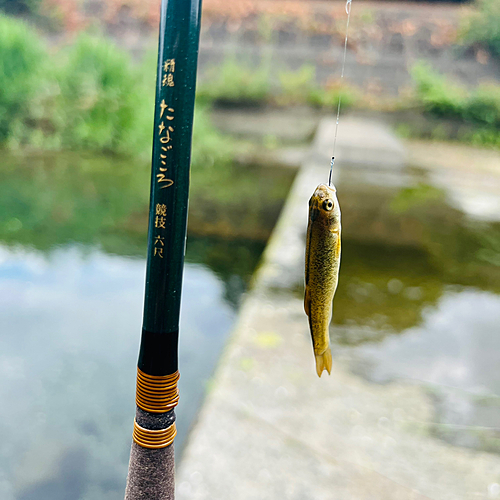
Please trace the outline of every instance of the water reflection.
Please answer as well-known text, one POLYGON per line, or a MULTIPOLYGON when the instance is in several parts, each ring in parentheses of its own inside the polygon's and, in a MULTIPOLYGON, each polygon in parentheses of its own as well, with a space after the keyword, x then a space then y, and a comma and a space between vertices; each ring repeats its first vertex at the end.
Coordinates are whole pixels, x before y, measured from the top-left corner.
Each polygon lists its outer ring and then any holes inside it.
POLYGON ((366 375, 378 382, 386 382, 396 377, 402 377, 432 384, 439 384, 474 392, 481 395, 492 393, 500 394, 500 372, 498 368, 498 352, 500 352, 500 337, 498 330, 500 323, 500 296, 487 292, 483 292, 472 289, 446 291, 435 307, 430 307, 424 311, 422 323, 417 327, 406 330, 403 337, 387 337, 378 348, 368 345, 356 351, 359 356, 366 355, 378 362, 366 368, 366 375))
MULTIPOLYGON (((145 256, 148 213, 150 166, 145 162, 134 163, 118 158, 84 156, 72 153, 24 157, 16 157, 3 152, 0 174, 0 239, 4 244, 23 245, 42 250, 51 250, 56 246, 71 243, 97 245, 108 253, 133 256, 145 256)), ((191 235, 256 241, 263 245, 272 231, 294 175, 289 169, 224 164, 193 173, 190 192, 189 228, 191 235)))
MULTIPOLYGON (((117 498, 122 494, 128 461, 134 404, 135 367, 141 323, 145 265, 144 260, 106 255, 100 251, 68 246, 45 255, 32 251, 14 251, 2 248, 0 252, 0 374, 0 396, 5 413, 0 425, 3 445, 0 457, 3 480, 1 499, 117 498)), ((224 301, 225 289, 223 282, 210 270, 202 265, 187 264, 185 274, 181 326, 180 363, 184 368, 180 384, 182 399, 178 409, 178 448, 182 447, 188 428, 196 413, 208 379, 235 316, 235 309, 224 301)))
POLYGON ((500 437, 500 377, 499 364, 500 340, 500 296, 492 293, 469 289, 445 291, 435 306, 426 308, 423 313, 423 320, 417 327, 409 328, 400 336, 388 336, 379 344, 366 344, 357 347, 348 354, 352 370, 373 382, 386 383, 399 378, 425 385, 433 399, 435 407, 434 421, 429 430, 454 444, 479 448, 489 451, 500 452, 498 441, 500 437))
MULTIPOLYGON (((0 499, 5 500, 59 500, 73 498, 98 500, 123 498, 135 408, 135 375, 142 319, 149 182, 149 166, 112 158, 66 154, 20 157, 4 154, 0 176, 0 396, 4 412, 0 424, 0 499)), ((197 175, 191 191, 190 219, 181 316, 179 352, 181 371, 176 448, 181 453, 188 429, 194 420, 215 365, 233 323, 238 307, 294 175, 286 170, 225 165, 197 175)))

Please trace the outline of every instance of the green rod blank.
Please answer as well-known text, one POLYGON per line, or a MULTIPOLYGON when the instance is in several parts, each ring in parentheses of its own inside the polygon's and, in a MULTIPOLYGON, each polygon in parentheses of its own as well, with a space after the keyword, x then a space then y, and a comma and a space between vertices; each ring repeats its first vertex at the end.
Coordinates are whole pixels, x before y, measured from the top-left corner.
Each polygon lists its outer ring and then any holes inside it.
POLYGON ((162 0, 156 90, 148 244, 143 330, 139 360, 139 368, 149 375, 165 375, 173 373, 178 369, 177 352, 181 292, 186 233, 191 145, 201 10, 201 0, 162 0))

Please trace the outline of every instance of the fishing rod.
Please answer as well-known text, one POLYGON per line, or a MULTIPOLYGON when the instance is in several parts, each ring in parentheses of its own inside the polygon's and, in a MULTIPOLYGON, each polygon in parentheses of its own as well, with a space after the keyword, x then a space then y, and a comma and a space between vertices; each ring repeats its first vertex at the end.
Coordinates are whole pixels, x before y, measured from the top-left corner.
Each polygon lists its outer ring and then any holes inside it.
MULTIPOLYGON (((333 169, 335 161, 335 153, 336 147, 341 105, 342 89, 340 84, 340 89, 338 102, 336 122, 334 141, 329 177, 328 185, 331 186, 332 176, 333 169)), ((343 57, 341 76, 340 81, 342 82, 344 78, 345 65, 346 61, 347 47, 349 26, 352 4, 352 0, 347 0, 345 8, 347 16, 346 28, 344 44, 343 57)))
POLYGON ((154 122, 146 279, 143 324, 137 371, 136 414, 133 426, 133 438, 125 496, 126 500, 152 499, 159 500, 174 500, 174 440, 176 433, 174 409, 179 399, 178 382, 179 378, 178 359, 179 318, 187 220, 190 159, 201 12, 201 0, 162 0, 161 5, 154 122))

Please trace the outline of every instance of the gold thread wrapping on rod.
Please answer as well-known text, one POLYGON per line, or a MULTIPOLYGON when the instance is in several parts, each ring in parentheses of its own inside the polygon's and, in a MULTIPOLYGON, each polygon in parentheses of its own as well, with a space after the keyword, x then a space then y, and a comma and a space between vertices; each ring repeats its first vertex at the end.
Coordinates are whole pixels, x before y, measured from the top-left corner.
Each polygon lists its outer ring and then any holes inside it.
POLYGON ((180 375, 178 371, 173 374, 165 376, 154 376, 146 374, 138 368, 137 378, 136 401, 137 406, 143 410, 152 413, 164 413, 173 409, 177 404, 179 400, 179 393, 177 385, 180 375))
POLYGON ((172 444, 177 433, 175 423, 165 429, 157 430, 152 430, 144 428, 138 425, 134 418, 133 440, 135 443, 144 448, 153 449, 157 449, 164 448, 172 444))

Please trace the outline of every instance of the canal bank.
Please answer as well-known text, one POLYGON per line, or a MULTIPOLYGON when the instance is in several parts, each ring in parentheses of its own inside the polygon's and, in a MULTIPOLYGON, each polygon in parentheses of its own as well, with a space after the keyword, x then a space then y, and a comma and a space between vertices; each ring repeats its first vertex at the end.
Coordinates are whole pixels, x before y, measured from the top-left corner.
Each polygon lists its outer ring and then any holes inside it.
MULTIPOLYGON (((482 242, 481 223, 494 220, 500 193, 498 163, 492 159, 491 169, 476 168, 475 182, 464 182, 463 175, 450 165, 451 154, 433 152, 429 165, 422 165, 421 147, 404 145, 379 123, 344 120, 339 139, 337 185, 343 212, 343 265, 331 334, 335 352, 332 376, 317 378, 302 299, 303 261, 308 198, 317 184, 327 179, 333 120, 323 119, 302 165, 242 308, 235 328, 209 388, 207 398, 189 438, 178 470, 177 491, 178 499, 357 499, 448 499, 497 498, 500 493, 500 458, 494 444, 498 441, 499 389, 494 367, 499 364, 493 327, 498 324, 498 274, 487 260, 497 253, 482 242), (475 365, 449 353, 460 345, 461 333, 469 352, 476 352, 470 338, 489 339, 490 358, 484 353, 475 365), (486 325, 476 333, 477 321, 471 321, 464 304, 470 304, 486 325), (370 265, 375 247, 387 262, 385 266, 370 265), (420 365, 407 353, 420 352, 420 365), (474 378, 476 373, 491 373, 489 379, 474 378), (437 358, 424 349, 438 350, 442 355, 437 358), (414 371, 406 371, 405 355, 414 371), (436 334, 427 345, 424 340, 436 330, 436 334), (488 186, 484 202, 482 184, 488 186), (425 225, 418 218, 427 213, 425 225), (475 192, 476 202, 467 202, 475 192), (464 247, 471 252, 463 258, 464 247), (364 211, 355 210, 362 203, 364 211), (451 313, 445 314, 451 302, 451 313)), ((483 234, 493 234, 489 225, 483 234)))

